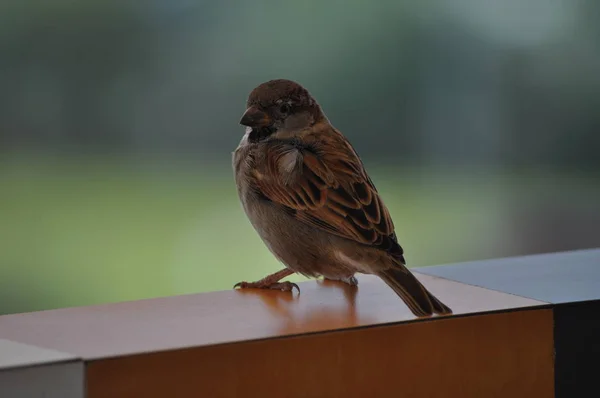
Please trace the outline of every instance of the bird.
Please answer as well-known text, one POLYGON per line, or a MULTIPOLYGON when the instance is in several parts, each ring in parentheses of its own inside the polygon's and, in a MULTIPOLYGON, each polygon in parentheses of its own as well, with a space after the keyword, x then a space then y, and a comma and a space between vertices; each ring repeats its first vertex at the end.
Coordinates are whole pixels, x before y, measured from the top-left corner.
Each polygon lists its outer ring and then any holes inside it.
POLYGON ((360 157, 346 137, 332 125, 319 104, 305 87, 294 81, 286 79, 273 79, 260 84, 250 92, 239 124, 245 127, 245 133, 232 154, 233 173, 241 206, 253 227, 272 254, 284 265, 283 269, 254 282, 241 281, 232 288, 255 288, 288 291, 299 288, 297 284, 281 280, 295 273, 310 278, 324 278, 357 286, 356 274, 370 274, 378 277, 397 294, 416 317, 451 314, 452 310, 432 294, 407 268, 403 249, 399 243, 389 211, 367 172, 360 157))

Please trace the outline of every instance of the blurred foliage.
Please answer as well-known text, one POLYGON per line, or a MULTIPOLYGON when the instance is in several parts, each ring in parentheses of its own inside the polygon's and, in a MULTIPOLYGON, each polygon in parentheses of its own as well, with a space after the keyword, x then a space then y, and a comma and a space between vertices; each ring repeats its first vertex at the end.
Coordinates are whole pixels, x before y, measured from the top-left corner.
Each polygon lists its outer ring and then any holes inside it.
POLYGON ((0 313, 60 307, 227 288, 241 279, 256 279, 279 268, 239 209, 229 159, 244 130, 237 123, 250 90, 264 80, 283 77, 299 81, 313 93, 335 126, 341 129, 359 151, 392 213, 411 266, 599 245, 600 233, 600 65, 599 3, 592 0, 418 1, 244 2, 73 0, 5 0, 0 3, 0 289, 0 313))

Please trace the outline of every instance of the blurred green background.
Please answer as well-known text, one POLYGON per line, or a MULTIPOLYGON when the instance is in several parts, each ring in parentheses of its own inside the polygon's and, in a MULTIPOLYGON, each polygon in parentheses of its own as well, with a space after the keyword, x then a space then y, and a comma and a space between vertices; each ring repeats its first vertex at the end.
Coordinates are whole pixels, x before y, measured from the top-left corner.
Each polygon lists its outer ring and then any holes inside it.
POLYGON ((0 314, 226 289, 241 280, 254 280, 281 268, 252 229, 240 207, 233 182, 230 158, 244 131, 238 124, 250 89, 272 78, 290 78, 306 86, 322 105, 329 119, 351 139, 390 210, 410 267, 600 246, 600 23, 600 2, 593 0, 505 0, 497 3, 474 0, 266 2, 227 1, 4 0, 0 5, 0 314))

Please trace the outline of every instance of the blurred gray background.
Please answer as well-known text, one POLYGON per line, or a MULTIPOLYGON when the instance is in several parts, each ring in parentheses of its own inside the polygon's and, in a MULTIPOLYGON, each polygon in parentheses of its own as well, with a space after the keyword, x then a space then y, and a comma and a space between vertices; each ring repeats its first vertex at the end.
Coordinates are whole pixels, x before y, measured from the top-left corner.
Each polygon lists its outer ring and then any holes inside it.
POLYGON ((242 280, 254 280, 280 268, 247 221, 238 202, 231 170, 231 155, 245 130, 238 124, 250 89, 274 77, 296 80, 311 91, 332 121, 354 144, 391 212, 409 267, 600 246, 600 2, 593 0, 507 0, 487 3, 479 0, 361 1, 227 1, 3 0, 0 4, 0 314, 225 289, 242 280))

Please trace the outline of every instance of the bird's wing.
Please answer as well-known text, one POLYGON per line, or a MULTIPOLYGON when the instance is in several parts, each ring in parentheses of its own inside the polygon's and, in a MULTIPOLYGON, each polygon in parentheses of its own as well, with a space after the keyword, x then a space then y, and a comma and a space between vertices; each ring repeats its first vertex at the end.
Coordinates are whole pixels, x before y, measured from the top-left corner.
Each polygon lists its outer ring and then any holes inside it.
POLYGON ((328 141, 322 138, 311 144, 294 144, 286 143, 272 144, 267 148, 265 173, 275 176, 278 172, 281 178, 259 178, 255 180, 256 188, 269 200, 283 207, 293 217, 299 221, 344 238, 388 252, 392 257, 404 264, 403 250, 397 241, 394 231, 394 226, 389 213, 372 182, 366 172, 360 159, 354 150, 341 134, 337 133, 328 141))

